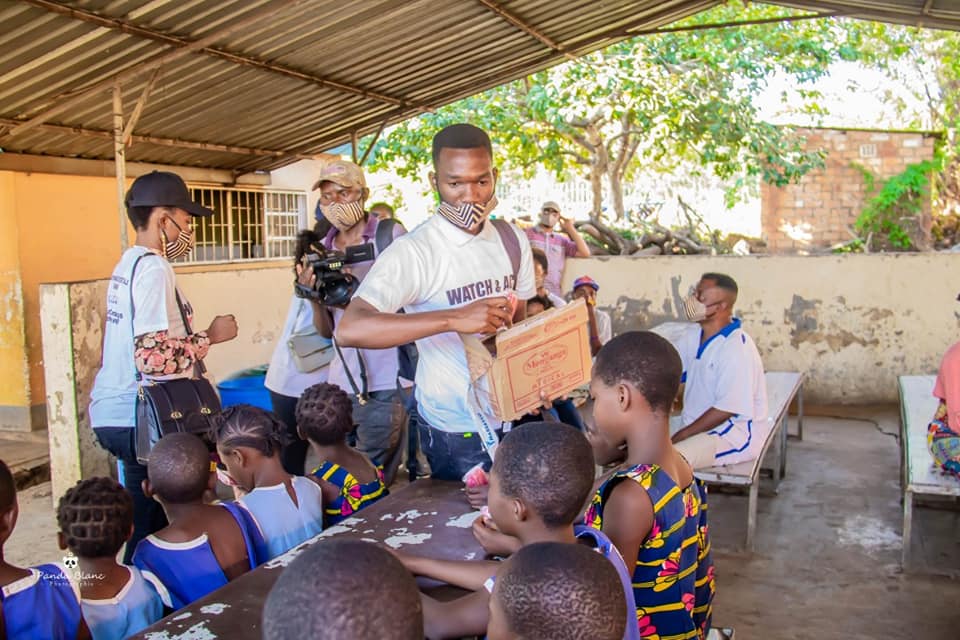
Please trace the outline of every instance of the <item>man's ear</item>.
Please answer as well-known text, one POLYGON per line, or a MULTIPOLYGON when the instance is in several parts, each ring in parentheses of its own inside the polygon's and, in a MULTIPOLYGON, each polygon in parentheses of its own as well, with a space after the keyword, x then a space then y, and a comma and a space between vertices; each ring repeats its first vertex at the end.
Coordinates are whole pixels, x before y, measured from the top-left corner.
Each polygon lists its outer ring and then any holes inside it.
POLYGON ((428 172, 428 181, 430 185, 432 190, 439 192, 439 188, 438 186, 436 173, 433 171, 428 172))

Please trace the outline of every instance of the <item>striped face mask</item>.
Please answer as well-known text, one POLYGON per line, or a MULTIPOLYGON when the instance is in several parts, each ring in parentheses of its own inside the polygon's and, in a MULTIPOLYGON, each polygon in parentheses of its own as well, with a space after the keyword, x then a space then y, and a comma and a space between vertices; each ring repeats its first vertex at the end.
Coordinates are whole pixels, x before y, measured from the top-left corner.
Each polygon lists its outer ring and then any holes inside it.
POLYGON ((364 212, 362 201, 356 201, 354 202, 344 203, 336 202, 330 205, 322 206, 321 210, 323 214, 331 224, 339 230, 344 231, 352 227, 356 224, 363 218, 364 212))
POLYGON ((484 204, 476 203, 466 203, 459 205, 453 205, 443 201, 439 204, 437 212, 454 225, 460 228, 468 230, 474 227, 478 224, 497 206, 498 202, 495 195, 489 201, 484 204))

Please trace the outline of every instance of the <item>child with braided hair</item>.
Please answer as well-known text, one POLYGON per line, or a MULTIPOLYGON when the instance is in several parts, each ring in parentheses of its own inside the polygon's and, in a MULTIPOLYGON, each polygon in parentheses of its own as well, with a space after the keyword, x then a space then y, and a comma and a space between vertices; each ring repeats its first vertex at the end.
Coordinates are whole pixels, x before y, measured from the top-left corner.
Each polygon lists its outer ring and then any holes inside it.
POLYGON ((295 407, 298 433, 302 439, 307 440, 321 463, 307 476, 319 485, 324 497, 325 526, 333 525, 388 494, 381 467, 377 467, 362 453, 347 444, 346 438, 354 428, 351 398, 339 387, 325 382, 306 388, 295 407))
POLYGON ((320 486, 302 476, 293 476, 285 471, 281 462, 280 453, 287 438, 286 426, 271 413, 255 406, 242 404, 229 407, 223 411, 214 431, 218 454, 227 474, 243 495, 239 499, 240 504, 251 514, 265 541, 265 560, 272 559, 320 533, 323 528, 323 499, 320 486))
POLYGON ((60 549, 69 549, 78 559, 78 579, 82 613, 94 640, 121 640, 142 630, 163 617, 163 605, 157 592, 137 568, 119 564, 116 559, 117 553, 130 538, 133 530, 133 500, 125 488, 111 478, 95 477, 80 481, 62 496, 57 507, 58 539, 60 549))
POLYGON ((207 444, 196 435, 188 433, 172 433, 163 437, 150 452, 147 468, 148 477, 143 483, 144 494, 161 505, 169 523, 166 527, 140 541, 133 555, 133 562, 157 589, 165 606, 171 609, 182 608, 257 566, 265 551, 265 544, 253 519, 247 511, 236 503, 206 504, 204 494, 215 485, 216 477, 211 469, 207 444))
POLYGON ((49 638, 58 640, 89 639, 90 632, 82 617, 78 593, 65 568, 54 564, 47 564, 27 569, 14 566, 4 562, 3 546, 14 531, 19 512, 15 486, 12 474, 6 464, 0 459, 0 638, 49 638))

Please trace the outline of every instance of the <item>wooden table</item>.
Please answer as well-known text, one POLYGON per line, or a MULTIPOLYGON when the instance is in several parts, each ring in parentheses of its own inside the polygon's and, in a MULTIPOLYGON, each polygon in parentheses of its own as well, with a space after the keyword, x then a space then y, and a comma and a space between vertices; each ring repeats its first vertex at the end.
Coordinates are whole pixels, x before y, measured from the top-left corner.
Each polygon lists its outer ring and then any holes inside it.
POLYGON ((285 567, 306 548, 329 538, 352 538, 387 544, 392 547, 434 558, 457 560, 479 559, 484 557, 483 550, 473 537, 470 526, 479 513, 469 507, 462 490, 462 483, 423 479, 405 486, 338 525, 331 526, 315 538, 270 561, 156 623, 134 638, 149 640, 213 640, 217 638, 261 638, 261 611, 269 591, 285 567))

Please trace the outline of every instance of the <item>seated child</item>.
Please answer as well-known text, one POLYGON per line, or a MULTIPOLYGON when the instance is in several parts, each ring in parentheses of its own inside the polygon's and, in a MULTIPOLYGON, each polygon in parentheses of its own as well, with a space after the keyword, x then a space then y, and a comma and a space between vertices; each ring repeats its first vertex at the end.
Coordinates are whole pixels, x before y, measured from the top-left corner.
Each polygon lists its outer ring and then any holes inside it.
POLYGON ((554 307, 552 303, 548 298, 538 295, 527 300, 526 305, 528 318, 532 317, 554 307))
POLYGON ((928 429, 928 446, 936 466, 949 473, 960 476, 960 341, 951 346, 943 356, 933 392, 940 402, 928 429))
POLYGON ((152 585, 146 581, 137 568, 119 564, 116 558, 119 551, 130 538, 133 530, 133 502, 129 493, 115 480, 105 477, 96 477, 80 481, 62 496, 57 507, 58 539, 60 549, 69 549, 78 559, 79 584, 82 614, 94 640, 121 640, 142 630, 163 617, 163 603, 152 585))
POLYGON ((623 636, 624 620, 627 614, 622 581, 611 563, 585 547, 578 545, 543 542, 525 546, 507 560, 500 569, 490 599, 487 640, 510 640, 517 637, 526 640, 620 640, 623 636))
POLYGON ((0 459, 0 636, 12 639, 27 638, 48 638, 57 640, 90 639, 90 632, 82 618, 78 589, 64 568, 54 564, 47 564, 27 569, 12 566, 4 561, 2 551, 3 545, 13 533, 18 516, 18 504, 13 476, 5 463, 0 459))
POLYGON ((266 543, 265 560, 272 559, 320 533, 323 528, 323 500, 320 487, 306 477, 289 475, 283 468, 280 455, 286 436, 286 426, 271 413, 252 405, 236 405, 223 410, 216 432, 217 451, 229 477, 244 494, 238 501, 253 517, 266 543))
MULTIPOLYGON (((578 539, 573 523, 582 510, 593 488, 594 464, 586 437, 574 428, 558 423, 535 422, 522 425, 507 433, 498 448, 491 472, 488 499, 490 525, 482 516, 474 522, 474 533, 487 551, 503 554, 513 541, 522 546, 538 542, 576 543, 578 539)), ((425 627, 429 637, 456 637, 483 633, 487 627, 489 592, 501 563, 489 561, 445 561, 397 553, 409 570, 475 592, 452 602, 438 602, 423 595, 425 627)), ((602 549, 609 552, 612 564, 620 562, 624 575, 628 571, 610 544, 602 549)), ((623 618, 618 637, 623 637, 628 620, 623 618)), ((625 603, 632 593, 621 589, 620 596, 625 603)), ((582 542, 591 546, 597 539, 588 538, 582 542)), ((632 613, 629 620, 635 622, 632 613)))
POLYGON ((306 439, 321 462, 309 477, 320 486, 323 494, 325 526, 333 525, 388 494, 383 478, 382 469, 374 466, 366 456, 347 444, 346 437, 354 428, 351 399, 339 386, 324 383, 308 387, 301 396, 296 407, 296 418, 298 433, 302 439, 306 439))
POLYGON ((178 610, 258 565, 265 544, 256 525, 244 509, 234 503, 208 504, 203 501, 204 493, 215 485, 215 476, 211 469, 207 445, 197 436, 187 433, 172 433, 162 438, 151 451, 147 467, 148 478, 144 482, 144 493, 161 504, 168 520, 168 526, 142 540, 134 551, 133 562, 157 589, 166 607, 178 610))
POLYGON ((373 638, 389 638, 397 640, 422 640, 424 636, 423 614, 415 580, 388 551, 374 544, 357 540, 331 539, 314 544, 299 556, 283 571, 268 595, 262 614, 262 638, 272 640, 351 640, 373 638))
POLYGON ((587 430, 598 465, 623 460, 615 473, 599 487, 586 514, 586 525, 602 530, 634 567, 632 578, 640 636, 705 638, 710 630, 713 597, 715 589, 706 517, 706 489, 670 441, 669 413, 679 388, 682 366, 678 353, 667 340, 651 332, 630 332, 612 339, 597 355, 590 387, 594 402, 594 425, 587 430))
POLYGON ((592 353, 595 357, 600 348, 612 339, 612 322, 609 313, 596 308, 599 284, 589 276, 581 276, 574 281, 571 296, 573 300, 583 298, 586 302, 588 313, 590 344, 592 353))

